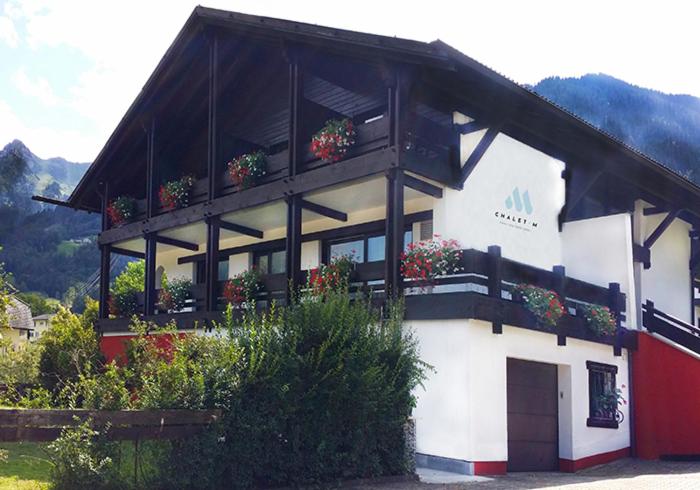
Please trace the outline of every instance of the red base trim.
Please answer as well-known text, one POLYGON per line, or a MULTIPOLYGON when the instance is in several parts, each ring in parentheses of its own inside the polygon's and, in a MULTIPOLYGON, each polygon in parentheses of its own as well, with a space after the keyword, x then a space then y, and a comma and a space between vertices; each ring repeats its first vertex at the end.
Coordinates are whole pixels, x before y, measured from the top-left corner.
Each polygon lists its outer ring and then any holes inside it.
POLYGON ((492 462, 473 462, 473 471, 475 475, 505 475, 507 471, 507 462, 494 461, 492 462))
POLYGON ((590 467, 611 462, 625 457, 629 457, 630 453, 630 447, 618 450, 594 455, 576 460, 572 460, 560 458, 559 461, 559 471, 572 473, 590 467))

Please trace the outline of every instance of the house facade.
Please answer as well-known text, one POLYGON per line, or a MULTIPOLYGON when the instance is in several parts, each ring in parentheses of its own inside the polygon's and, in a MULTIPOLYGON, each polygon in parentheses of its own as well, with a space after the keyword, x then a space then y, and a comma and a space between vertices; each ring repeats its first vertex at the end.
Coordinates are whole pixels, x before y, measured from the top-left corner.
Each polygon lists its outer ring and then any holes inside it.
MULTIPOLYGON (((651 391, 644 378, 656 352, 670 347, 669 358, 680 359, 699 371, 694 280, 698 259, 696 224, 700 218, 700 188, 440 41, 424 43, 197 7, 67 203, 72 208, 102 213, 103 227, 98 240, 102 256, 99 328, 105 353, 115 355, 128 335, 129 315, 110 314, 110 260, 119 254, 146 260, 144 288, 134 306, 143 318, 160 324, 173 320, 185 332, 221 318, 226 280, 256 266, 264 286, 257 298, 259 307, 290 300, 289 288, 305 284, 309 271, 350 250, 354 255, 353 286, 371 289, 378 298, 405 296, 406 324, 418 337, 422 358, 435 368, 418 396, 415 416, 419 465, 475 474, 558 469, 570 471, 627 455, 637 450, 635 389, 651 391), (463 252, 459 271, 426 287, 401 277, 401 255, 407 245, 437 236, 458 241, 463 252), (313 136, 329 120, 353 122, 354 142, 337 162, 323 160, 309 148, 313 136), (558 293, 564 313, 556 327, 545 326, 524 304, 520 284, 558 293), (163 311, 157 298, 162 276, 191 280, 189 301, 177 311, 163 311), (250 185, 237 182, 226 163, 256 152, 264 154, 266 172, 250 185), (592 329, 584 313, 592 306, 609 310, 615 331, 603 336, 592 329), (188 204, 170 210, 163 185, 185 179, 188 204), (126 222, 116 223, 111 207, 118 198, 128 198, 134 209, 126 222)), ((673 428, 654 428, 655 411, 644 400, 645 434, 663 434, 645 445, 649 458, 681 451, 673 428)))
POLYGON ((6 339, 10 341, 10 347, 13 349, 18 349, 23 347, 29 342, 33 341, 35 333, 30 307, 16 296, 11 296, 9 306, 7 309, 7 315, 9 322, 9 328, 0 330, 0 338, 6 339))

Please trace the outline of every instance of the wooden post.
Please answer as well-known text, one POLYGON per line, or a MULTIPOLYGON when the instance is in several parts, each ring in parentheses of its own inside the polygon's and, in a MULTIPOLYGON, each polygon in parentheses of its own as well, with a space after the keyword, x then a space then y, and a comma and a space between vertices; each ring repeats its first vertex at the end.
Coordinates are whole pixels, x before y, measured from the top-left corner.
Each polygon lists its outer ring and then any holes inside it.
POLYGON ((155 282, 156 270, 156 253, 157 243, 155 234, 147 234, 145 237, 146 244, 145 251, 145 276, 144 299, 144 316, 153 315, 155 312, 156 296, 156 286, 155 282))
POLYGON ((622 342, 621 319, 621 314, 622 308, 621 299, 620 284, 616 282, 611 282, 608 287, 609 293, 608 306, 616 320, 616 337, 614 347, 614 356, 621 356, 622 342))
POLYGON ((302 214, 301 195, 292 195, 287 200, 288 207, 287 222, 286 249, 286 270, 288 286, 287 287, 287 303, 289 305, 297 288, 300 284, 301 254, 301 246, 302 238, 301 234, 302 222, 302 214))
POLYGON ((647 299, 644 305, 643 318, 643 325, 649 332, 653 332, 653 321, 655 309, 655 306, 653 301, 647 299))
POLYGON ((494 318, 492 321, 492 333, 497 334, 502 334, 503 316, 501 298, 502 300, 502 259, 500 246, 493 245, 488 247, 488 295, 495 300, 494 318))
MULTIPOLYGON (((102 245, 100 249, 101 258, 100 265, 99 300, 99 306, 98 315, 100 319, 104 319, 108 318, 109 312, 108 304, 109 296, 110 274, 111 250, 110 245, 102 245)), ((109 186, 108 182, 104 182, 103 187, 101 217, 102 221, 101 226, 102 231, 109 229, 109 218, 107 212, 109 201, 111 197, 109 191, 109 186)))
POLYGON ((385 235, 385 286, 387 297, 397 298, 402 294, 403 284, 400 268, 400 256, 403 251, 404 233, 404 174, 401 169, 393 168, 387 172, 387 189, 385 235))
POLYGON ((211 312, 216 310, 218 302, 218 271, 219 255, 220 225, 217 217, 206 219, 207 231, 207 238, 205 258, 205 270, 206 294, 205 305, 206 311, 211 312))
MULTIPOLYGON (((566 279, 565 266, 558 265, 553 267, 554 280, 553 289, 559 296, 563 306, 566 310, 566 288, 565 290, 566 279)), ((558 327, 557 338, 557 344, 560 346, 565 346, 567 342, 566 339, 566 334, 559 325, 558 327)))
POLYGON ((158 205, 158 197, 157 172, 154 161, 155 149, 155 118, 152 118, 149 128, 147 131, 147 138, 146 193, 146 219, 155 216, 158 205))
POLYGON ((290 116, 289 125, 288 166, 288 173, 289 177, 295 177, 300 170, 299 167, 300 145, 300 133, 301 111, 303 98, 302 77, 302 72, 299 65, 297 53, 292 53, 290 58, 289 69, 289 112, 290 116))
POLYGON ((100 249, 101 256, 100 269, 99 296, 99 310, 98 314, 100 319, 108 319, 109 311, 108 303, 109 299, 110 273, 111 253, 111 245, 102 245, 100 249))
POLYGON ((209 41, 209 63, 208 112, 208 160, 207 164, 208 180, 208 199, 212 200, 216 198, 218 194, 220 186, 220 177, 217 162, 218 158, 217 145, 218 141, 217 124, 218 90, 218 38, 216 33, 211 33, 209 41))

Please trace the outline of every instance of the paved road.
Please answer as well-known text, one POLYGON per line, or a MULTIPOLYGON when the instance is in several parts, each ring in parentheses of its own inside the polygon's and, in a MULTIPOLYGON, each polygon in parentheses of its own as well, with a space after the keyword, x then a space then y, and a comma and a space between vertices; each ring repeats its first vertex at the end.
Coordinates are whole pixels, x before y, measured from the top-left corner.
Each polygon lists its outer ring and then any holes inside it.
POLYGON ((365 490, 436 490, 440 489, 459 490, 499 490, 522 489, 551 489, 580 490, 584 489, 607 490, 625 489, 644 490, 670 489, 677 490, 700 489, 700 462, 679 462, 645 461, 630 459, 624 459, 615 462, 581 471, 575 474, 559 473, 515 473, 485 481, 444 484, 414 483, 398 483, 378 485, 366 485, 355 488, 365 490))

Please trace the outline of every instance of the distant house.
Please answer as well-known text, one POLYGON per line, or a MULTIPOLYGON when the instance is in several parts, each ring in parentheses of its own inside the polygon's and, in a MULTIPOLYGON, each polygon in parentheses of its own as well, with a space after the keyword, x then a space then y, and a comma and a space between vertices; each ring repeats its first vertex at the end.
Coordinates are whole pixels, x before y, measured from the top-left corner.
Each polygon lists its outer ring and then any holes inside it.
POLYGON ((32 318, 34 330, 34 334, 30 340, 33 341, 39 339, 50 327, 52 318, 56 315, 53 313, 39 315, 32 318))
POLYGON ((26 303, 13 296, 11 299, 11 303, 8 309, 9 323, 10 328, 3 330, 0 334, 3 338, 9 338, 12 343, 12 347, 16 348, 29 341, 34 337, 34 324, 30 308, 26 303))

